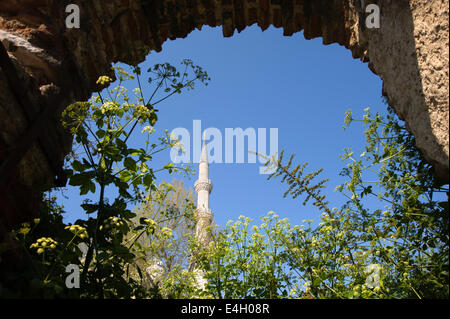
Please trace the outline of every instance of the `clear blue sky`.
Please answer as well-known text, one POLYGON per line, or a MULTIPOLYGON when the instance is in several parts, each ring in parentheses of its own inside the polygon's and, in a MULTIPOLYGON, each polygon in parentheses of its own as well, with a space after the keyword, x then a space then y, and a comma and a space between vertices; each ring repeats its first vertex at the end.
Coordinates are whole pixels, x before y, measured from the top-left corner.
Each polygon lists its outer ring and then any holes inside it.
MULTIPOLYGON (((160 104, 156 129, 158 134, 179 127, 187 128, 192 133, 193 120, 202 120, 202 128, 211 127, 218 128, 224 137, 225 128, 278 128, 279 140, 279 150, 284 149, 287 154, 295 153, 297 162, 309 162, 309 171, 323 168, 324 172, 320 176, 330 179, 327 190, 331 207, 339 206, 344 200, 340 194, 332 191, 343 180, 338 175, 344 164, 339 158, 345 147, 352 147, 357 155, 363 152, 364 140, 362 125, 354 123, 349 130, 343 131, 344 112, 350 108, 360 118, 364 108, 370 107, 373 112, 386 113, 386 108, 381 99, 381 79, 369 70, 367 64, 352 58, 350 51, 336 44, 324 46, 321 39, 305 40, 302 33, 297 33, 290 37, 283 37, 281 29, 270 28, 263 32, 254 25, 230 38, 223 38, 221 28, 204 27, 201 31, 196 30, 183 39, 165 42, 161 53, 152 52, 141 66, 143 70, 156 63, 168 62, 176 66, 185 58, 189 58, 206 70, 212 79, 209 86, 197 85, 195 90, 178 95, 160 104)), ((293 224, 299 224, 304 219, 319 220, 320 214, 312 205, 302 206, 302 199, 281 198, 286 187, 277 180, 266 181, 267 176, 259 174, 260 164, 210 164, 210 178, 214 185, 210 203, 217 224, 224 225, 230 219, 236 220, 241 215, 257 218, 264 215, 269 211, 274 211, 282 217, 288 217, 293 224)), ((76 190, 68 189, 65 193, 68 199, 60 197, 67 211, 66 222, 72 222, 79 218, 86 218, 79 206, 81 200, 76 190)), ((153 167, 159 167, 170 162, 169 152, 159 154, 153 163, 153 167)), ((184 180, 185 186, 193 187, 196 177, 184 180)), ((166 175, 159 175, 159 181, 169 181, 174 177, 166 175)))

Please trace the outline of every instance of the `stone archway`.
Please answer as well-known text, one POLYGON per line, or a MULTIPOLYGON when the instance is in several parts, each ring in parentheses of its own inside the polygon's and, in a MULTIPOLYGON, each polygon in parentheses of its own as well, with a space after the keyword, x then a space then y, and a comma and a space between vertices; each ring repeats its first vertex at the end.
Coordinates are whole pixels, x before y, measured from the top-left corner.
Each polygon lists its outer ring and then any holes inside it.
POLYGON ((35 213, 41 191, 55 183, 65 184, 61 169, 64 157, 71 149, 71 137, 61 129, 57 115, 71 102, 88 98, 92 92, 102 89, 95 84, 98 76, 110 73, 110 63, 119 61, 131 64, 143 61, 149 50, 160 51, 166 39, 184 38, 193 30, 205 26, 222 26, 224 36, 228 37, 256 23, 264 30, 271 25, 282 28, 286 37, 302 30, 306 39, 322 37, 324 44, 338 43, 351 50, 353 57, 368 63, 369 68, 383 79, 383 93, 416 138, 419 147, 444 181, 448 181, 449 165, 448 36, 448 0, 237 0, 2 0, 0 4, 0 40, 7 51, 0 47, 0 171, 0 201, 3 211, 0 216, 0 233, 15 223, 28 219, 35 213), (81 10, 81 24, 79 29, 66 29, 66 6, 72 3, 78 4, 81 10), (367 29, 365 7, 370 4, 377 4, 381 12, 380 29, 367 29))

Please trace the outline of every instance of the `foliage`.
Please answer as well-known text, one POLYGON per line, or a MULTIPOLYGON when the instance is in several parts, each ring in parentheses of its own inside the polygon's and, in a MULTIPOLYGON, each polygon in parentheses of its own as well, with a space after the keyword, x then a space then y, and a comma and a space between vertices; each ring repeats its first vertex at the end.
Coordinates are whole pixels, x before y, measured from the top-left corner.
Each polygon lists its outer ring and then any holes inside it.
MULTIPOLYGON (((349 110, 345 118, 345 129, 353 122, 362 122, 365 128, 366 150, 358 157, 348 148, 340 158, 347 163, 340 175, 346 180, 335 189, 347 199, 341 208, 331 208, 323 193, 327 180, 314 181, 323 170, 306 173, 307 164, 293 166, 293 155, 285 162, 283 151, 278 158, 267 158, 266 166, 276 167, 269 179, 280 178, 287 186, 284 197, 302 198, 303 206, 311 201, 321 215, 319 225, 313 226, 313 220, 305 220, 298 226, 270 211, 257 226, 248 218, 241 215, 236 222, 230 221, 224 230, 214 230, 212 242, 202 250, 191 233, 194 226, 192 195, 179 184, 155 184, 156 174, 161 169, 170 172, 189 170, 169 163, 158 171, 149 165, 154 155, 173 145, 166 134, 156 143, 150 143, 157 117, 155 105, 184 89, 192 89, 195 81, 206 83, 209 79, 202 70, 187 59, 183 75, 168 64, 158 65, 148 70, 151 75, 149 82, 157 87, 147 102, 140 88, 135 91, 135 102, 131 102, 122 83, 135 77, 120 68, 115 68, 120 86, 108 91, 108 99, 99 94, 88 102, 76 103, 65 111, 65 126, 73 132, 78 146, 85 153, 70 159, 69 184, 77 187, 86 199, 82 207, 90 219, 77 221, 74 225, 65 225, 62 218, 63 210, 52 198, 45 199, 38 218, 18 227, 10 234, 10 238, 20 249, 19 260, 28 260, 12 267, 1 264, 1 296, 18 297, 174 298, 448 298, 449 294, 449 218, 448 203, 436 200, 436 193, 447 192, 434 177, 432 168, 416 148, 414 138, 395 118, 392 112, 385 118, 366 109, 364 117, 357 121, 349 110), (81 270, 81 289, 67 289, 65 281, 68 264, 78 265, 81 270), (128 139, 139 124, 148 138, 145 148, 132 148, 128 139), (114 188, 118 194, 112 203, 105 196, 107 188, 114 188), (200 273, 207 281, 205 288, 199 289, 200 273), (132 204, 142 205, 135 213, 130 208, 132 204), (188 68, 194 73, 193 79, 188 79, 188 68), (156 93, 164 87, 163 97, 156 93), (197 268, 192 271, 187 268, 193 265, 197 268)), ((100 76, 98 84, 107 85, 112 79, 100 76)), ((139 83, 140 69, 136 67, 133 71, 139 83)))
POLYGON ((297 279, 292 272, 286 270, 289 252, 286 243, 292 235, 294 228, 289 224, 287 219, 278 219, 278 215, 270 211, 262 220, 262 224, 258 226, 249 224, 253 221, 249 217, 240 216, 237 222, 229 221, 226 228, 221 232, 216 233, 215 238, 201 256, 199 262, 200 267, 205 271, 208 282, 207 290, 202 294, 216 298, 279 298, 291 296, 297 291, 297 279))
POLYGON ((179 283, 186 282, 188 274, 182 271, 188 268, 190 260, 189 245, 187 237, 191 235, 195 227, 194 212, 195 207, 192 189, 187 190, 183 186, 182 181, 173 180, 171 184, 163 183, 154 191, 149 193, 147 199, 136 213, 136 217, 132 219, 133 230, 128 234, 127 242, 133 242, 132 251, 136 257, 135 262, 140 269, 146 269, 147 276, 144 276, 144 285, 148 290, 157 287, 162 297, 179 298, 185 296, 186 288, 175 285, 176 277, 184 277, 179 283), (142 226, 142 221, 152 225, 149 229, 142 226))
MULTIPOLYGON (((433 201, 433 193, 444 191, 437 183, 432 170, 415 146, 414 137, 389 114, 385 120, 378 114, 372 116, 367 108, 366 113, 361 121, 366 128, 365 133, 367 141, 365 152, 357 159, 349 148, 341 158, 349 163, 340 174, 348 180, 335 188, 348 199, 341 208, 330 208, 322 191, 327 180, 314 183, 313 179, 322 171, 305 174, 306 163, 292 168, 293 156, 284 164, 282 151, 279 158, 267 158, 266 166, 273 166, 277 169, 270 175, 269 179, 278 177, 289 186, 284 195, 295 198, 304 194, 304 206, 310 199, 322 214, 320 225, 312 228, 312 219, 301 226, 292 226, 285 220, 278 220, 276 214, 271 213, 263 218, 263 224, 250 227, 250 220, 242 216, 238 222, 229 224, 223 232, 218 234, 202 258, 202 266, 208 273, 209 284, 205 293, 218 298, 277 298, 281 297, 320 298, 448 298, 448 247, 449 243, 448 220, 448 203, 433 201)), ((348 111, 345 120, 347 126, 355 120, 348 111)))
POLYGON ((81 252, 74 247, 79 240, 76 235, 64 229, 62 207, 57 205, 54 198, 44 198, 39 213, 39 217, 32 221, 21 224, 9 234, 11 240, 10 244, 2 249, 2 257, 13 255, 1 263, 1 278, 0 295, 4 298, 34 298, 38 297, 49 298, 59 297, 74 298, 78 296, 78 292, 65 289, 65 276, 61 276, 65 271, 66 265, 79 263, 81 252), (6 263, 11 258, 14 262, 6 263))
MULTIPOLYGON (((106 90, 106 97, 100 93, 87 102, 76 102, 63 112, 63 125, 75 135, 76 148, 83 149, 83 154, 70 159, 70 169, 65 169, 70 185, 78 188, 85 199, 81 207, 90 218, 86 220, 79 220, 73 225, 66 225, 62 222, 61 211, 53 202, 46 202, 49 214, 40 214, 41 223, 27 223, 12 233, 12 239, 19 243, 30 260, 27 264, 36 271, 24 270, 29 284, 24 280, 22 287, 14 287, 14 276, 20 275, 10 269, 2 274, 2 282, 7 283, 2 291, 8 296, 42 296, 46 297, 61 296, 97 298, 117 298, 144 297, 149 295, 142 285, 143 276, 137 279, 128 275, 130 268, 136 266, 133 247, 124 245, 124 240, 132 229, 143 229, 148 232, 154 231, 154 225, 142 219, 137 226, 130 221, 137 216, 129 208, 131 204, 142 203, 149 191, 156 191, 155 179, 158 171, 165 170, 170 173, 189 170, 185 167, 178 167, 171 163, 158 170, 149 165, 155 155, 173 145, 167 132, 156 142, 150 143, 157 117, 155 106, 174 95, 194 88, 197 81, 207 84, 209 80, 208 74, 190 60, 184 60, 182 74, 169 64, 158 64, 148 70, 148 84, 154 86, 153 94, 145 100, 140 80, 141 71, 139 67, 133 67, 133 74, 129 74, 122 67, 114 67, 115 75, 118 79, 118 87, 106 90), (67 264, 74 264, 81 270, 80 289, 67 289, 65 283, 67 264), (142 133, 148 136, 145 147, 131 148, 130 138, 138 126, 142 127, 142 133), (134 98, 130 97, 122 83, 136 79, 139 87, 134 92, 134 98), (107 190, 117 192, 117 196, 111 203, 106 196, 107 190)), ((107 76, 101 76, 97 83, 104 86, 113 81, 107 76)))

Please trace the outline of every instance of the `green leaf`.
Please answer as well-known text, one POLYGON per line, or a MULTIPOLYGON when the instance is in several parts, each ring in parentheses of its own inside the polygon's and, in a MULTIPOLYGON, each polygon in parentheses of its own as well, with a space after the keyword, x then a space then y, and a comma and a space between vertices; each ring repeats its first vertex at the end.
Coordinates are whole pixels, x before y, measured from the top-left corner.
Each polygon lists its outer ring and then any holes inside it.
POLYGON ((133 172, 136 172, 137 169, 135 160, 133 158, 129 157, 126 157, 124 161, 124 167, 133 172))
POLYGON ((319 277, 316 277, 313 281, 313 286, 318 287, 322 281, 323 280, 319 277))
POLYGON ((79 171, 80 172, 84 170, 85 168, 83 164, 77 160, 75 160, 72 162, 72 166, 75 171, 79 171))
POLYGON ((98 138, 102 138, 104 137, 106 133, 103 129, 98 129, 100 130, 97 130, 96 134, 98 138))
POLYGON ((162 168, 166 169, 169 169, 173 167, 174 165, 174 163, 170 163, 166 165, 162 168))
POLYGON ((81 185, 80 190, 80 195, 84 195, 87 194, 90 188, 88 187, 90 187, 89 183, 88 183, 81 185))
POLYGON ((116 142, 117 146, 121 149, 127 149, 127 144, 125 142, 118 138, 116 138, 116 142))
POLYGON ((119 161, 123 158, 122 157, 120 154, 120 150, 116 147, 109 145, 107 146, 106 146, 103 152, 103 154, 107 155, 114 161, 119 161))
POLYGON ((85 174, 78 174, 71 176, 71 177, 69 181, 69 185, 73 186, 77 186, 81 185, 86 184, 87 181, 89 181, 89 176, 88 176, 85 174))
POLYGON ((129 155, 133 156, 142 155, 140 154, 145 153, 145 151, 141 149, 129 149, 128 151, 129 155))
POLYGON ((144 173, 148 172, 149 169, 146 163, 142 163, 140 167, 141 172, 144 173))
POLYGON ((143 179, 143 182, 144 186, 149 187, 151 186, 153 181, 153 177, 152 174, 146 174, 143 179))
POLYGON ((80 205, 85 211, 86 214, 90 214, 98 210, 99 206, 100 205, 94 204, 86 204, 88 203, 80 205))
POLYGON ((100 162, 100 165, 99 165, 101 169, 103 169, 105 172, 107 168, 105 159, 102 155, 100 162))
POLYGON ((125 210, 120 214, 123 218, 127 219, 131 219, 137 216, 136 215, 136 214, 129 210, 125 210))
POLYGON ((89 185, 89 190, 93 193, 95 193, 96 188, 95 183, 91 181, 89 185))
POLYGON ((131 179, 132 175, 127 171, 122 171, 120 175, 120 180, 126 183, 131 179))
POLYGON ((139 187, 143 182, 142 183, 143 177, 142 179, 143 174, 139 174, 138 176, 133 177, 132 185, 135 187, 139 187))

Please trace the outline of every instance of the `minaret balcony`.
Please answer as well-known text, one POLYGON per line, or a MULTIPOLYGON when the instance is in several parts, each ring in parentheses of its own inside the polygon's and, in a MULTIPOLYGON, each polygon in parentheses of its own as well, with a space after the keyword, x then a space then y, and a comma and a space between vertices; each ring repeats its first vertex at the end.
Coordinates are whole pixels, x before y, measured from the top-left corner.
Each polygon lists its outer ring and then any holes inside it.
POLYGON ((198 193, 202 190, 207 190, 209 194, 212 191, 213 185, 210 179, 206 179, 208 180, 197 180, 194 185, 194 187, 197 193, 198 193))

